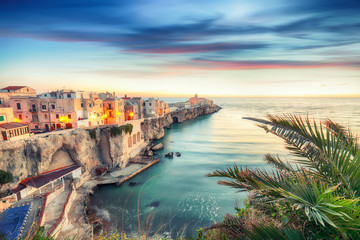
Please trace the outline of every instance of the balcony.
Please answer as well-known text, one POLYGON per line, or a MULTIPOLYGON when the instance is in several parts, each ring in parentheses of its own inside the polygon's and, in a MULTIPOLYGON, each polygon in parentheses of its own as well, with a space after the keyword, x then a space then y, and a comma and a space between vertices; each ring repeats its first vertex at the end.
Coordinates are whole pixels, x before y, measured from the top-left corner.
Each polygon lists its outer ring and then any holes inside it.
POLYGON ((37 112, 37 109, 35 108, 31 108, 30 107, 29 112, 37 112))

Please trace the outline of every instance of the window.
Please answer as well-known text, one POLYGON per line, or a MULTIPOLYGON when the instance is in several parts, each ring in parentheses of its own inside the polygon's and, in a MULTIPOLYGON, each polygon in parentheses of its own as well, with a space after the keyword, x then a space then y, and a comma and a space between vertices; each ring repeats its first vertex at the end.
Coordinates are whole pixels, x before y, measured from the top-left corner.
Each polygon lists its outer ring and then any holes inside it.
POLYGON ((2 104, 2 99, 0 99, 0 104, 2 104))
POLYGON ((91 102, 89 105, 90 109, 92 105, 91 106, 91 102))
POLYGON ((71 94, 67 94, 67 98, 71 98, 71 94))
POLYGON ((46 105, 42 105, 42 109, 45 110, 46 110, 46 105))
POLYGON ((34 122, 38 122, 38 115, 34 114, 33 116, 32 114, 32 121, 34 122))
POLYGON ((21 104, 19 103, 17 103, 17 109, 20 110, 21 108, 21 104))
POLYGON ((111 111, 112 107, 111 109, 111 104, 108 104, 108 109, 110 109, 111 111))
POLYGON ((56 114, 56 119, 59 119, 59 114, 56 114))
POLYGON ((71 119, 71 114, 68 114, 68 118, 71 119))
POLYGON ((55 109, 55 104, 52 104, 51 107, 53 109, 55 109))
POLYGON ((29 89, 27 87, 27 92, 29 92, 29 89))
POLYGON ((82 109, 84 105, 82 102, 81 105, 82 109))
POLYGON ((151 103, 149 103, 149 106, 151 106, 151 103))
POLYGON ((2 115, 0 115, 0 121, 4 121, 4 116, 2 115))
POLYGON ((19 114, 19 120, 22 120, 22 116, 23 115, 19 114))

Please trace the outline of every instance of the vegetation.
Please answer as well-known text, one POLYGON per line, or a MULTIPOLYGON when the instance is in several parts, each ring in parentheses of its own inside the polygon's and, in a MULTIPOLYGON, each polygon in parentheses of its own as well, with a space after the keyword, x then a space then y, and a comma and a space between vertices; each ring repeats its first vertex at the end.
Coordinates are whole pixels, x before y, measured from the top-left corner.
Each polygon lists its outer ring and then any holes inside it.
POLYGON ((88 131, 91 138, 92 139, 96 139, 96 129, 90 129, 86 130, 88 131))
POLYGON ((227 215, 221 223, 215 225, 210 228, 225 234, 228 239, 360 239, 360 152, 357 140, 351 132, 339 124, 329 120, 320 123, 292 115, 286 115, 280 116, 268 115, 267 120, 251 119, 258 122, 260 127, 284 140, 286 147, 295 158, 293 162, 284 161, 277 156, 265 155, 265 161, 274 168, 271 172, 259 169, 253 169, 243 168, 235 165, 224 170, 217 170, 207 176, 212 177, 225 177, 226 179, 217 183, 249 192, 248 200, 242 209, 237 208, 237 215, 227 215))
POLYGON ((6 171, 2 170, 0 170, 0 186, 2 186, 4 184, 11 182, 13 180, 13 176, 11 172, 6 171))
POLYGON ((114 137, 118 135, 121 135, 124 130, 125 134, 129 133, 130 134, 132 133, 133 125, 131 124, 126 124, 118 127, 114 126, 113 125, 110 129, 111 136, 114 137))

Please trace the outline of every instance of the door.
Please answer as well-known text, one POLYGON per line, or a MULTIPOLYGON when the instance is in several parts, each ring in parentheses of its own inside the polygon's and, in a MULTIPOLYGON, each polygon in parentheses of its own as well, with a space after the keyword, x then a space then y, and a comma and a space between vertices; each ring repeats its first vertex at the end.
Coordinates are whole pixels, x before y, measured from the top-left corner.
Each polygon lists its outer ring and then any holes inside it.
POLYGON ((17 195, 17 199, 18 201, 21 200, 21 195, 19 191, 16 195, 17 195))
POLYGON ((45 128, 46 132, 49 132, 49 125, 47 124, 45 124, 45 128))

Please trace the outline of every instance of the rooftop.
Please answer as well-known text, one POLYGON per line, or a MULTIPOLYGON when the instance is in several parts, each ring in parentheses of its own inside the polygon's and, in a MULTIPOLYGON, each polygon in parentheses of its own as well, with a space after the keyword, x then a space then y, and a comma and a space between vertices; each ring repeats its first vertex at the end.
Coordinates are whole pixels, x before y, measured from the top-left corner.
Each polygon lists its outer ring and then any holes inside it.
POLYGON ((27 86, 9 86, 5 88, 0 89, 3 90, 16 90, 21 89, 27 86))
MULTIPOLYGON (((40 188, 45 185, 66 175, 79 168, 80 168, 80 166, 73 164, 75 165, 72 165, 61 168, 46 172, 34 177, 29 178, 22 180, 20 184, 18 185, 28 185, 33 187, 40 188)), ((13 193, 16 190, 18 190, 19 186, 17 188, 13 189, 12 190, 13 193)))
POLYGON ((19 123, 11 122, 13 123, 6 123, 0 124, 0 128, 8 130, 9 129, 15 129, 21 127, 28 126, 27 124, 19 123))

